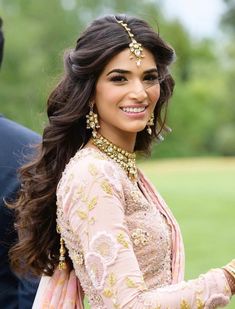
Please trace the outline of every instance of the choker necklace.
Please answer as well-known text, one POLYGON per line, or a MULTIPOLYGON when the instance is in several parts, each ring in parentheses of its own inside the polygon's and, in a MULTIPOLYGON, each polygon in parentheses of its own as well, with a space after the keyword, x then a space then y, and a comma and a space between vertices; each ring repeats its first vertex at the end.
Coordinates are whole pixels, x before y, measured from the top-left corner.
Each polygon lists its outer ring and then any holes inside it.
POLYGON ((137 181, 137 174, 136 159, 136 155, 137 154, 128 152, 115 145, 104 137, 99 134, 95 135, 97 136, 91 138, 92 143, 100 150, 110 157, 112 159, 116 161, 124 169, 128 176, 131 181, 137 181))

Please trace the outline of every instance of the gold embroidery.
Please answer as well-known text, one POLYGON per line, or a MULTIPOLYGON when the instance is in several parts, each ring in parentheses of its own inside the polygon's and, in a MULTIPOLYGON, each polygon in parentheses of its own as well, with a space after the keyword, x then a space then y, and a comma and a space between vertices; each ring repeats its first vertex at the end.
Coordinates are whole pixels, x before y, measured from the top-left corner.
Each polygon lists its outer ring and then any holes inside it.
POLYGON ((103 242, 99 243, 96 247, 96 250, 103 256, 105 256, 109 254, 110 250, 110 244, 108 243, 103 242))
POLYGON ((108 298, 111 298, 113 295, 113 293, 111 289, 109 288, 105 288, 103 292, 103 295, 108 298))
POLYGON ((93 164, 89 164, 88 169, 89 171, 92 176, 96 176, 97 174, 97 169, 95 165, 93 164))
POLYGON ((77 201, 80 198, 82 202, 86 203, 87 202, 87 198, 84 192, 85 190, 84 186, 82 185, 78 185, 78 186, 75 191, 73 197, 72 196, 73 201, 77 201))
POLYGON ((107 265, 113 263, 117 256, 117 254, 119 247, 116 241, 111 234, 108 233, 104 231, 102 232, 98 232, 92 239, 90 243, 90 250, 101 255, 107 265))
POLYGON ((132 232, 131 237, 135 246, 143 246, 147 245, 151 238, 148 232, 145 231, 139 228, 136 229, 132 232))
POLYGON ((79 185, 76 190, 73 196, 73 201, 77 201, 80 197, 80 200, 84 203, 88 202, 87 201, 87 198, 85 194, 85 187, 83 185, 79 185))
POLYGON ((138 290, 142 291, 146 291, 147 289, 147 287, 142 277, 141 279, 141 283, 138 283, 134 282, 134 280, 129 277, 126 277, 125 280, 126 285, 130 288, 138 288, 138 290))
POLYGON ((139 202, 140 198, 138 191, 134 190, 136 191, 131 191, 130 193, 132 197, 134 202, 137 203, 139 202))
POLYGON ((113 287, 115 284, 117 280, 115 274, 114 273, 110 273, 108 277, 108 280, 109 286, 113 287))
POLYGON ((127 286, 130 288, 136 288, 139 286, 131 279, 132 278, 126 277, 125 281, 127 286))
POLYGON ((180 309, 191 309, 190 305, 188 304, 189 303, 184 300, 183 299, 180 305, 180 309))
POLYGON ((95 198, 92 198, 90 202, 88 203, 88 207, 89 211, 92 210, 93 210, 97 203, 97 197, 93 197, 95 198))
POLYGON ((200 300, 202 299, 197 298, 196 302, 197 308, 198 309, 204 309, 204 305, 202 301, 200 300))
POLYGON ((88 218, 88 214, 86 212, 79 210, 77 210, 78 216, 83 220, 87 219, 88 218))
POLYGON ((117 241, 121 244, 126 248, 130 247, 129 246, 128 243, 124 238, 124 234, 120 232, 117 236, 117 241))
POLYGON ((82 253, 78 253, 75 251, 73 251, 73 259, 76 264, 81 265, 83 264, 84 260, 83 255, 82 253))
POLYGON ((75 201, 77 199, 77 195, 79 195, 81 199, 81 201, 85 203, 87 207, 88 211, 88 212, 87 212, 83 210, 77 210, 77 213, 79 217, 83 220, 88 220, 88 224, 89 223, 93 224, 95 222, 95 218, 93 217, 89 218, 89 212, 92 211, 95 207, 97 204, 97 196, 93 197, 89 202, 89 200, 85 193, 84 191, 83 193, 84 188, 81 186, 79 187, 78 187, 77 191, 74 197, 75 201))
POLYGON ((117 309, 121 308, 120 307, 120 304, 118 304, 117 299, 117 292, 115 288, 114 287, 117 281, 117 279, 115 273, 111 272, 108 276, 107 281, 108 288, 105 288, 103 292, 103 294, 105 297, 112 298, 113 307, 117 309))
POLYGON ((106 181, 104 180, 101 184, 102 189, 107 193, 107 194, 112 195, 112 188, 110 184, 106 181))

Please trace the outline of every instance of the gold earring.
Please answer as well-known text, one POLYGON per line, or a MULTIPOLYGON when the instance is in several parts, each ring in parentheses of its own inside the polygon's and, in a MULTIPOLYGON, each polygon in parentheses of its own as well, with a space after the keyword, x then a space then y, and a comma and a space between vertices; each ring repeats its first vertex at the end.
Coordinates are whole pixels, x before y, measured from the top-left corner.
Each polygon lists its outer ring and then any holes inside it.
MULTIPOLYGON (((59 262, 58 269, 61 270, 65 270, 67 267, 65 259, 65 256, 66 250, 63 238, 62 239, 61 234, 60 236, 60 248, 59 252, 60 252, 59 258, 59 262)), ((57 226, 57 233, 60 234, 60 233, 60 230, 58 224, 57 226)))
POLYGON ((147 123, 147 131, 150 136, 152 133, 151 125, 152 127, 154 124, 154 112, 153 114, 152 112, 151 117, 147 123))
POLYGON ((86 121, 87 127, 85 128, 90 129, 92 129, 92 136, 95 137, 96 137, 97 133, 97 131, 96 129, 100 128, 100 126, 98 120, 98 115, 93 111, 93 107, 94 105, 92 102, 90 105, 90 110, 88 114, 87 116, 86 114, 86 121))

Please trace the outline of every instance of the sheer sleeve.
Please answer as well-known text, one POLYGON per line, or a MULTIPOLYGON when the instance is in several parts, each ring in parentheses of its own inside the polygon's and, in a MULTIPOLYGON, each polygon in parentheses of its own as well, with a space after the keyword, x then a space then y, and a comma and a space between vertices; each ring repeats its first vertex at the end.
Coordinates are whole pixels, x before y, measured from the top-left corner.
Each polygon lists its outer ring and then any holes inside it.
POLYGON ((106 160, 101 160, 93 158, 93 160, 83 160, 81 164, 74 164, 63 177, 62 181, 58 190, 58 202, 72 232, 72 236, 68 237, 61 227, 62 233, 77 275, 83 285, 82 263, 84 267, 84 272, 90 280, 92 287, 103 302, 105 308, 134 308, 138 309, 149 308, 161 309, 166 308, 178 309, 189 308, 215 308, 224 306, 228 304, 231 293, 222 269, 214 269, 194 280, 189 281, 150 290, 146 286, 134 252, 125 219, 125 202, 120 175, 117 175, 112 163, 106 160), (70 239, 76 240, 79 247, 77 251, 71 244, 70 239))

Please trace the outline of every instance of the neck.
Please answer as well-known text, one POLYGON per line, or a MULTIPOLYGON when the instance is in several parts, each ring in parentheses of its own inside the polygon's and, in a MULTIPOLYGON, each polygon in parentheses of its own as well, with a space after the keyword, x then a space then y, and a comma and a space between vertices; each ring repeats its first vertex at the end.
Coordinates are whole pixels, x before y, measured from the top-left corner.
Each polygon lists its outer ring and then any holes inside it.
POLYGON ((136 156, 134 152, 129 152, 125 150, 117 145, 116 145, 98 133, 96 133, 91 139, 91 143, 92 143, 99 149, 112 159, 118 163, 126 172, 130 180, 135 182, 137 179, 137 172, 136 161, 135 163, 136 156))
POLYGON ((98 129, 98 133, 103 136, 111 142, 122 149, 131 153, 135 151, 134 150, 136 139, 137 133, 121 132, 122 133, 113 131, 115 130, 109 131, 105 130, 105 132, 104 133, 101 127, 99 131, 98 129))

